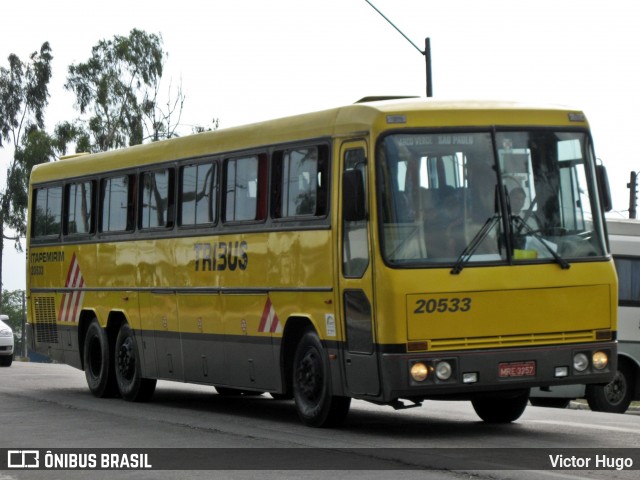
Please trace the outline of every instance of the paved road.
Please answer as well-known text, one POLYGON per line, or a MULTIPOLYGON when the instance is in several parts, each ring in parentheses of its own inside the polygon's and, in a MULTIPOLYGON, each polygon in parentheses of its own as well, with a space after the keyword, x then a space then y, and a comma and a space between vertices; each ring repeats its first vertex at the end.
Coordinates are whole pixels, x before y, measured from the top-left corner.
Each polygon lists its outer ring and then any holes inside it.
POLYGON ((87 390, 83 372, 64 365, 13 362, 13 367, 0 369, 0 449, 69 449, 73 452, 108 452, 112 449, 165 449, 160 459, 157 450, 151 450, 153 462, 164 464, 174 456, 184 463, 184 452, 190 452, 197 462, 207 456, 207 468, 216 462, 234 470, 184 471, 170 470, 106 472, 0 470, 0 480, 76 478, 146 478, 321 479, 338 477, 347 479, 430 478, 519 479, 638 478, 638 470, 569 470, 547 469, 542 471, 508 470, 528 456, 566 455, 569 448, 592 449, 578 452, 584 456, 622 454, 607 449, 634 448, 635 468, 640 468, 640 415, 636 412, 617 415, 570 409, 560 410, 529 407, 519 421, 510 425, 490 425, 481 423, 468 402, 425 402, 424 407, 401 411, 356 401, 343 428, 331 430, 306 428, 298 421, 292 402, 272 400, 268 395, 256 397, 222 397, 212 387, 160 382, 151 404, 133 404, 118 399, 96 400, 87 390), (323 469, 333 464, 338 471, 329 472, 323 469), (304 465, 303 470, 290 470, 292 465, 304 465), (267 454, 276 459, 270 464, 264 459, 267 454), (188 449, 177 455, 175 448, 188 449), (440 465, 447 470, 432 470, 440 465))

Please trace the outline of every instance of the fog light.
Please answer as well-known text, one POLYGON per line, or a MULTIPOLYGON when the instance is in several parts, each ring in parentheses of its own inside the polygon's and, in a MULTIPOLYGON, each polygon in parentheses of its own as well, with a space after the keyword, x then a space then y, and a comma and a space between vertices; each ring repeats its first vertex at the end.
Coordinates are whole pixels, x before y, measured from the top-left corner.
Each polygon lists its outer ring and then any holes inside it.
POLYGON ((439 380, 447 380, 451 377, 452 373, 452 369, 451 365, 447 362, 443 361, 444 362, 439 362, 436 366, 435 370, 436 376, 439 380))
POLYGON ((414 381, 418 382, 422 382, 427 378, 428 374, 428 367, 423 363, 419 362, 412 365, 410 371, 411 376, 414 381))
POLYGON ((579 353, 574 356, 573 362, 573 366, 576 371, 581 372, 585 371, 588 367, 589 365, 589 361, 587 356, 583 353, 579 353))
POLYGON ((569 368, 565 366, 561 366, 563 367, 556 367, 555 370, 555 377, 567 377, 569 374, 569 368))
POLYGON ((592 354, 592 362, 595 369, 600 370, 604 369, 608 364, 608 357, 606 353, 601 351, 598 351, 592 354))
POLYGON ((464 384, 477 383, 478 381, 478 373, 476 372, 465 372, 464 374, 463 372, 462 380, 464 384))

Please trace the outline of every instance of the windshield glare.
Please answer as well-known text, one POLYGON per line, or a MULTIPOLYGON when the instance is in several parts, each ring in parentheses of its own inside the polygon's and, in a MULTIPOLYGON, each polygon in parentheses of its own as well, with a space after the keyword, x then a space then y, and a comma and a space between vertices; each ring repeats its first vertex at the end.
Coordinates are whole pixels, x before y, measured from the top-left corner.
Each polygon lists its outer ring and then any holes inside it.
POLYGON ((501 132, 391 134, 380 140, 378 148, 378 180, 383 255, 388 263, 397 265, 454 264, 463 256, 465 263, 484 262, 561 261, 603 255, 605 251, 596 198, 593 189, 593 160, 586 133, 534 130, 501 132))

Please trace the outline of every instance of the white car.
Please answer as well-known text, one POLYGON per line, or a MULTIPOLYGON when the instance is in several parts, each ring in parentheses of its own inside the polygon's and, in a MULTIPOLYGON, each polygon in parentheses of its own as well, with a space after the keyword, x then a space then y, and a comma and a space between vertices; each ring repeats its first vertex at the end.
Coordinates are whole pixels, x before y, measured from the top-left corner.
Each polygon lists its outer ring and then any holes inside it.
POLYGON ((12 364, 14 352, 14 340, 13 331, 5 321, 9 320, 8 315, 0 315, 0 367, 7 367, 12 364))

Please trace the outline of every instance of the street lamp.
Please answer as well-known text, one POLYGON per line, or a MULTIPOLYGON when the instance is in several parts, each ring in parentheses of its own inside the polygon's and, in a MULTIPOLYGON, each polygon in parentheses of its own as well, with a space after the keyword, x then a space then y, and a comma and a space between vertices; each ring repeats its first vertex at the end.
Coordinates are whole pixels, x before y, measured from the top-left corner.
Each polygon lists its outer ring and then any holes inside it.
POLYGON ((409 42, 413 47, 425 57, 426 71, 426 97, 433 97, 432 80, 431 58, 430 39, 428 36, 425 40, 425 50, 423 51, 410 39, 377 8, 368 0, 364 0, 375 10, 409 42))

